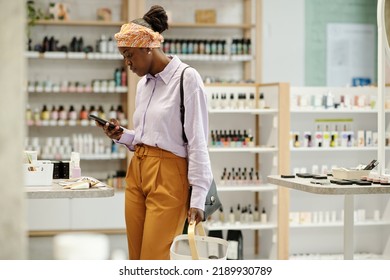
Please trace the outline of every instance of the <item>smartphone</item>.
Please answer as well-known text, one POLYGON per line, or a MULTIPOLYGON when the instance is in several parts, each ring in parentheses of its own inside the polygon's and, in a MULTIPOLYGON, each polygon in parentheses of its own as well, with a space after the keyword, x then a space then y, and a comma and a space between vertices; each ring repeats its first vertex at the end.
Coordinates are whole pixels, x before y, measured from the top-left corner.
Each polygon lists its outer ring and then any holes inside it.
MULTIPOLYGON (((107 123, 109 123, 109 129, 111 130, 115 128, 116 126, 110 122, 101 118, 98 117, 92 114, 89 114, 89 118, 94 120, 98 122, 100 124, 104 126, 107 123)), ((123 128, 121 127, 120 126, 118 130, 119 132, 123 131, 123 128)))

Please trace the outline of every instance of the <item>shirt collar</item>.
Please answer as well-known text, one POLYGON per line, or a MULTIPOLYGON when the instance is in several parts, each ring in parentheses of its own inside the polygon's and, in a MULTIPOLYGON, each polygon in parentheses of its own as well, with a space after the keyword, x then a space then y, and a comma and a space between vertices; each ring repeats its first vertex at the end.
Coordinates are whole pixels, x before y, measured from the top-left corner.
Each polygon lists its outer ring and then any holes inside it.
POLYGON ((180 65, 182 63, 180 59, 176 56, 172 56, 172 58, 165 68, 154 76, 148 73, 146 76, 147 82, 152 79, 160 79, 166 84, 170 83, 169 82, 172 78, 177 69, 180 65))

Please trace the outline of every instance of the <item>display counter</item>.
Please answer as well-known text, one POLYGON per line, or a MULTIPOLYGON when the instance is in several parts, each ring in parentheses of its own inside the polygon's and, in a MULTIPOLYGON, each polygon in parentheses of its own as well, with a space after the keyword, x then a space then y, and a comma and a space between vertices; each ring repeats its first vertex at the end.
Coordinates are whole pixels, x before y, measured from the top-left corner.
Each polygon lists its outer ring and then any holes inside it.
POLYGON ((54 180, 51 186, 26 186, 25 189, 26 195, 28 199, 48 199, 71 198, 95 198, 110 197, 114 196, 114 189, 101 182, 93 187, 86 189, 73 190, 71 189, 65 189, 60 185, 58 180, 54 180))
POLYGON ((353 255, 354 235, 353 231, 354 221, 354 195, 377 194, 390 194, 390 186, 386 185, 374 184, 366 186, 352 185, 341 185, 333 184, 323 185, 310 183, 311 179, 303 178, 283 178, 279 175, 272 175, 268 177, 268 182, 279 186, 302 191, 315 194, 330 195, 344 195, 344 259, 353 259, 353 255))

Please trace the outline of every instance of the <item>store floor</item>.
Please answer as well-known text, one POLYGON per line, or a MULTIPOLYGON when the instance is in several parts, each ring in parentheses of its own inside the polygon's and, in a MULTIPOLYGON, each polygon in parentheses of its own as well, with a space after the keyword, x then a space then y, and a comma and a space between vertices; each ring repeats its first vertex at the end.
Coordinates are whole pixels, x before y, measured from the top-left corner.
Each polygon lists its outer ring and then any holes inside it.
MULTIPOLYGON (((29 237, 28 255, 29 260, 54 260, 53 247, 53 240, 54 236, 49 237, 29 237)), ((110 244, 110 254, 111 258, 122 259, 127 259, 127 242, 125 234, 111 234, 113 235, 108 235, 110 244)))

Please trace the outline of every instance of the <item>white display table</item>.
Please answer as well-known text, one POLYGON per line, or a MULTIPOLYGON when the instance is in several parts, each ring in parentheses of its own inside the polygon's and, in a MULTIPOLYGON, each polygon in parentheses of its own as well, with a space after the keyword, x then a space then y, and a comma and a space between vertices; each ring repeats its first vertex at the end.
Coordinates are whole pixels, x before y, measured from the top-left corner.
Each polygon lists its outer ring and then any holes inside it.
POLYGON ((314 184, 310 183, 311 179, 301 178, 295 178, 287 179, 283 178, 279 175, 268 176, 268 182, 279 186, 316 194, 331 195, 344 195, 344 259, 353 259, 353 253, 354 235, 353 231, 354 223, 354 195, 369 194, 390 194, 390 186, 386 186, 377 184, 373 184, 369 186, 347 185, 339 185, 335 184, 325 185, 314 184))
POLYGON ((52 186, 26 186, 25 190, 27 198, 32 199, 47 199, 70 198, 93 198, 110 197, 114 196, 114 189, 108 186, 101 182, 92 188, 86 189, 77 190, 65 189, 60 185, 58 184, 58 180, 54 180, 52 186))

